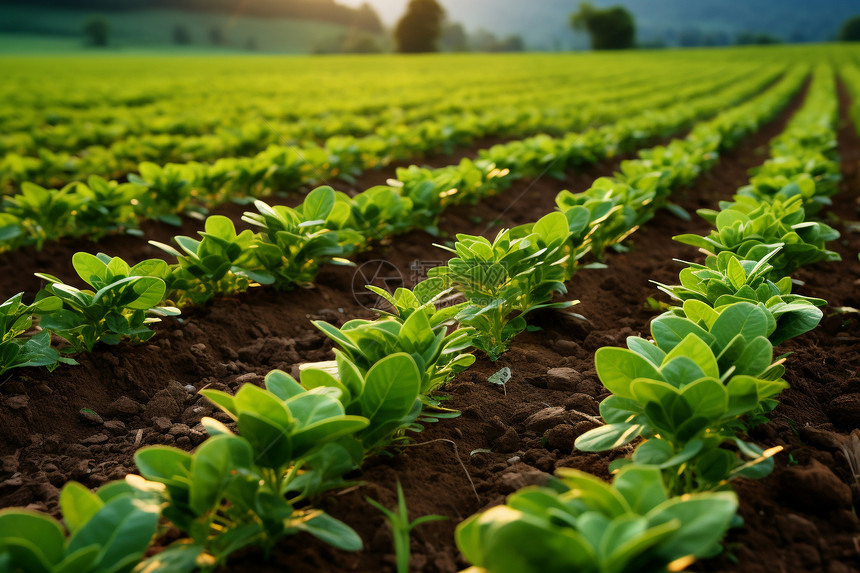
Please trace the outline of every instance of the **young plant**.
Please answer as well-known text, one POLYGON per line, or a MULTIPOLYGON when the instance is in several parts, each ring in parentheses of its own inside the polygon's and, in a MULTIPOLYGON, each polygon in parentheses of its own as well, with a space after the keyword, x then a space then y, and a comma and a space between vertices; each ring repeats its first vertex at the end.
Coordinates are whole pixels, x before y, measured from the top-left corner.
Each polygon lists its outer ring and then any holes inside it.
POLYGON ((136 210, 139 215, 148 218, 157 219, 165 223, 181 227, 181 220, 177 213, 181 213, 189 209, 191 200, 195 194, 191 179, 191 165, 169 164, 160 166, 150 162, 144 162, 139 165, 139 174, 130 173, 127 180, 138 188, 136 210))
POLYGON ((509 496, 505 504, 468 518, 456 528, 456 541, 465 558, 476 566, 466 571, 473 573, 563 573, 571 571, 586 573, 635 573, 645 571, 679 570, 696 559, 709 557, 719 553, 721 540, 732 523, 738 504, 735 494, 730 492, 688 494, 681 497, 671 497, 662 481, 660 471, 654 467, 630 465, 618 471, 611 485, 580 471, 564 468, 557 470, 560 480, 552 487, 527 487, 509 496))
POLYGON ((369 426, 355 435, 366 452, 376 452, 394 443, 408 439, 405 435, 406 430, 416 428, 415 424, 422 412, 423 405, 420 390, 423 377, 413 357, 403 351, 385 357, 374 364, 365 372, 343 353, 336 350, 337 376, 323 370, 307 369, 302 372, 301 383, 304 388, 334 388, 340 391, 339 398, 348 414, 363 416, 370 421, 369 426))
POLYGON ((336 203, 328 220, 332 228, 340 232, 347 230, 352 231, 349 236, 358 241, 353 247, 360 250, 365 249, 370 241, 380 240, 393 234, 408 230, 411 224, 412 202, 408 197, 403 197, 396 188, 384 186, 374 186, 353 197, 340 193, 336 194, 336 203))
POLYGON ((367 285, 367 289, 378 295, 391 305, 391 312, 375 308, 379 314, 393 318, 401 322, 407 321, 414 313, 424 313, 433 330, 442 325, 452 325, 455 317, 467 303, 453 304, 444 304, 440 307, 436 307, 437 303, 451 302, 445 298, 455 298, 452 294, 453 289, 437 291, 433 281, 425 281, 415 286, 414 290, 400 287, 392 294, 378 287, 367 285))
POLYGON ((165 262, 159 259, 146 260, 132 267, 119 258, 111 258, 103 254, 96 256, 80 251, 73 256, 72 261, 75 271, 84 282, 91 286, 94 290, 80 290, 64 283, 54 276, 40 273, 36 275, 49 283, 39 295, 38 300, 53 297, 59 298, 62 302, 61 308, 54 304, 44 311, 41 326, 65 338, 75 352, 91 351, 97 342, 102 341, 109 344, 117 344, 123 337, 138 341, 146 341, 155 334, 148 325, 160 321, 158 317, 179 315, 179 309, 160 306, 166 291, 165 279, 168 275, 169 269, 165 262))
POLYGON ((437 293, 451 289, 465 297, 467 303, 455 317, 460 323, 474 328, 473 344, 494 360, 498 359, 507 349, 512 338, 527 328, 525 314, 543 308, 567 308, 577 303, 571 301, 549 303, 554 293, 566 294, 564 265, 570 256, 566 246, 570 233, 567 217, 560 213, 553 213, 544 217, 535 224, 500 232, 492 242, 482 237, 459 234, 453 249, 442 247, 456 255, 446 266, 433 268, 428 273, 429 279, 420 285, 422 291, 437 293))
POLYGON ((346 265, 353 264, 343 258, 352 252, 353 235, 345 231, 333 232, 328 223, 336 204, 334 191, 329 187, 320 187, 309 193, 299 210, 283 206, 270 206, 260 200, 255 202, 258 213, 245 212, 243 220, 261 229, 260 238, 256 241, 254 255, 262 272, 271 277, 269 281, 281 289, 289 289, 310 284, 315 280, 321 266, 332 263, 346 265))
POLYGON ((132 184, 120 184, 114 181, 108 181, 96 175, 92 175, 87 180, 87 184, 78 183, 75 192, 82 200, 75 216, 75 223, 77 234, 84 234, 95 240, 119 230, 131 230, 136 228, 136 215, 134 203, 138 194, 138 188, 132 184))
POLYGON ((76 482, 69 482, 62 490, 59 501, 65 527, 51 517, 26 509, 0 509, 0 568, 4 571, 23 571, 31 573, 129 573, 139 564, 155 535, 161 508, 158 503, 134 496, 135 490, 123 482, 108 483, 94 493, 76 482))
POLYGON ((607 178, 599 178, 589 190, 576 194, 565 191, 560 192, 556 199, 556 204, 570 221, 575 245, 582 245, 580 257, 586 252, 592 252, 600 259, 608 247, 619 243, 654 215, 651 210, 640 208, 644 205, 649 205, 655 200, 657 180, 652 172, 649 178, 643 178, 635 188, 626 182, 607 178), (582 222, 574 226, 574 221, 582 222))
POLYGON ((388 520, 392 531, 396 560, 397 573, 409 573, 410 549, 410 534, 413 529, 420 525, 434 521, 444 520, 448 517, 436 515, 427 515, 410 522, 404 494, 399 479, 397 483, 398 505, 396 511, 391 511, 376 501, 370 498, 365 498, 367 502, 384 514, 388 520))
POLYGON ((432 326, 426 312, 417 311, 401 322, 395 319, 361 320, 348 321, 339 329, 323 321, 313 321, 314 325, 340 347, 340 352, 364 374, 385 357, 400 352, 405 352, 412 357, 421 375, 420 394, 428 395, 456 374, 474 363, 475 357, 467 352, 471 347, 472 329, 458 329, 449 334, 445 325, 432 326))
POLYGON ((637 462, 658 465, 664 470, 668 488, 677 493, 715 489, 726 480, 738 477, 764 477, 772 470, 773 460, 760 449, 735 437, 744 428, 740 418, 771 411, 776 403, 773 399, 788 385, 780 378, 784 372, 781 362, 772 364, 773 348, 766 336, 774 329, 769 312, 749 303, 735 303, 718 312, 697 301, 688 301, 687 305, 697 304, 705 314, 701 323, 669 314, 659 317, 652 322, 653 343, 638 337, 628 337, 628 349, 603 347, 595 354, 595 366, 601 382, 613 394, 600 404, 600 413, 607 424, 577 437, 576 448, 586 451, 601 451, 619 447, 640 436, 647 438, 632 457, 637 462), (724 443, 736 446, 742 456, 723 448, 724 443))
POLYGON ((473 203, 510 185, 510 181, 507 177, 511 171, 507 169, 498 169, 492 161, 483 160, 475 161, 465 158, 458 164, 436 169, 430 169, 412 165, 407 168, 398 168, 396 172, 396 180, 389 181, 389 185, 397 186, 401 190, 401 194, 412 201, 412 209, 410 214, 411 226, 421 228, 434 235, 438 235, 437 223, 439 215, 450 205, 465 201, 473 203))
POLYGON ((16 248, 26 239, 23 230, 21 220, 17 217, 8 213, 0 213, 0 253, 16 248))
POLYGON ((0 375, 13 368, 44 366, 52 370, 61 362, 69 364, 77 364, 74 360, 60 357, 59 353, 51 347, 50 332, 44 330, 27 339, 23 336, 32 326, 34 314, 41 314, 59 310, 62 306, 62 301, 56 297, 46 297, 28 306, 22 303, 23 293, 19 293, 0 305, 0 375))
POLYGON ((191 538, 175 544, 153 559, 184 558, 208 564, 207 569, 222 565, 231 553, 250 545, 259 545, 268 551, 280 537, 305 531, 340 549, 353 551, 361 548, 361 540, 352 529, 321 511, 307 506, 296 506, 305 496, 286 497, 297 477, 312 470, 307 463, 330 445, 346 439, 369 425, 366 418, 345 414, 336 389, 324 388, 308 391, 286 374, 275 370, 266 377, 266 390, 248 383, 233 396, 216 390, 201 390, 204 395, 235 420, 241 435, 235 435, 224 425, 208 417, 203 422, 211 436, 192 454, 174 448, 157 446, 139 450, 134 457, 144 478, 164 485, 165 517, 191 538))
POLYGON ((35 242, 37 249, 41 249, 45 242, 54 241, 69 234, 73 227, 75 213, 82 205, 82 198, 73 192, 78 183, 70 184, 59 190, 49 190, 29 182, 23 182, 20 193, 10 196, 5 196, 0 201, 4 213, 16 219, 20 227, 20 234, 35 242))
POLYGON ((772 268, 768 277, 777 280, 789 275, 798 268, 820 261, 837 261, 841 259, 838 253, 825 249, 825 243, 839 238, 839 233, 824 223, 806 221, 801 196, 794 196, 785 200, 775 200, 771 203, 762 203, 753 198, 740 196, 735 203, 720 202, 721 211, 699 210, 699 214, 717 228, 704 237, 690 234, 673 237, 679 242, 698 247, 708 254, 716 256, 725 251, 736 253, 742 260, 758 261, 767 256, 776 245, 782 247, 778 254, 768 260, 772 268))
POLYGON ((185 254, 168 245, 153 241, 149 243, 178 258, 178 266, 172 270, 168 278, 169 297, 181 305, 187 303, 201 304, 216 296, 222 296, 246 291, 253 283, 272 284, 275 278, 269 273, 261 270, 250 270, 258 267, 257 250, 258 239, 250 229, 237 234, 233 223, 229 218, 220 215, 207 217, 205 224, 205 230, 199 233, 201 237, 200 241, 179 235, 173 239, 185 254))
MULTIPOLYGON (((698 301, 718 311, 728 305, 738 302, 747 302, 758 305, 768 311, 776 322, 776 328, 769 336, 771 343, 776 345, 807 332, 817 326, 824 314, 819 308, 827 304, 825 300, 791 294, 792 286, 790 277, 783 277, 775 283, 769 279, 773 268, 767 261, 777 255, 781 247, 775 247, 758 261, 745 261, 733 252, 725 251, 716 256, 708 256, 705 265, 691 263, 679 273, 681 285, 669 286, 654 282, 660 289, 679 302, 698 301)), ((669 311, 679 316, 687 315, 683 307, 669 311)), ((703 312, 698 305, 691 305, 698 318, 703 312)))

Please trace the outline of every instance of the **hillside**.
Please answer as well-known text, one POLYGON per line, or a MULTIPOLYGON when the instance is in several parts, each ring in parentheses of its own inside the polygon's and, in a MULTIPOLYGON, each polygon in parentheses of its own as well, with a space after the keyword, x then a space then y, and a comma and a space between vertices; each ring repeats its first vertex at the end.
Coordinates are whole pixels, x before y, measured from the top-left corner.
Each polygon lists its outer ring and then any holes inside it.
MULTIPOLYGON (((671 45, 682 43, 683 37, 698 34, 710 34, 713 39, 733 40, 741 32, 765 32, 792 42, 825 41, 832 38, 847 17, 860 12, 860 5, 854 0, 822 0, 815 2, 798 0, 593 0, 594 4, 600 6, 623 4, 634 13, 639 27, 639 39, 645 41, 661 40, 671 45)), ((567 15, 576 9, 579 0, 541 0, 537 3, 517 0, 441 0, 452 20, 462 22, 470 31, 483 27, 501 34, 520 33, 531 46, 545 49, 583 47, 587 46, 586 37, 572 33, 567 25, 567 15)), ((395 22, 404 9, 408 0, 368 0, 388 25, 395 22)), ((341 0, 355 7, 365 0, 341 0)))
POLYGON ((233 16, 317 21, 346 26, 355 26, 369 32, 378 33, 383 30, 378 16, 371 10, 339 4, 334 0, 255 0, 251 1, 239 0, 21 0, 0 0, 0 8, 21 6, 48 11, 59 9, 73 11, 110 13, 145 12, 156 10, 174 10, 182 12, 223 14, 233 16))

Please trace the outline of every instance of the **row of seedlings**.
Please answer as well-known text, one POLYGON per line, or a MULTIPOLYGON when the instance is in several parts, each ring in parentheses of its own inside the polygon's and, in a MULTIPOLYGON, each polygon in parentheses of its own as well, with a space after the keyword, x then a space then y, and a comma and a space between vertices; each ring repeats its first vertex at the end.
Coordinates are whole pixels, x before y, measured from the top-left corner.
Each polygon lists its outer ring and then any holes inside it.
POLYGON ((774 358, 774 346, 813 329, 820 322, 825 301, 792 294, 789 273, 802 265, 840 259, 823 244, 839 236, 830 226, 807 219, 806 205, 814 209, 834 193, 838 161, 833 146, 836 103, 833 71, 824 65, 816 70, 806 104, 771 146, 772 156, 730 202, 722 202, 720 211, 701 210, 700 214, 717 228, 706 236, 684 235, 675 239, 699 247, 707 256, 705 264, 690 264, 680 272, 680 286, 658 285, 679 304, 651 322, 651 339, 628 337, 627 348, 603 347, 594 355, 597 374, 610 395, 599 405, 605 425, 584 433, 575 441, 578 450, 595 452, 621 448, 641 437, 631 455, 609 464, 615 476, 611 485, 575 470, 559 469, 559 479, 546 487, 527 488, 512 494, 504 505, 469 518, 457 528, 457 543, 477 572, 562 571, 574 566, 586 571, 681 570, 696 560, 720 553, 720 541, 729 527, 741 525, 731 479, 758 479, 770 474, 778 447, 765 450, 745 440, 748 429, 766 421, 786 383, 783 379, 785 357, 774 358))

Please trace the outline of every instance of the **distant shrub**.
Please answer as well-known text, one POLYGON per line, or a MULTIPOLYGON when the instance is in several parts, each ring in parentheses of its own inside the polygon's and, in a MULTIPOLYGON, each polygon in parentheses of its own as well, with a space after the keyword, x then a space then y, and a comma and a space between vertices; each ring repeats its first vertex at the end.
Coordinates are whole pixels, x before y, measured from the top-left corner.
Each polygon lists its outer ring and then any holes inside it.
POLYGON ((187 27, 183 25, 175 25, 172 31, 172 40, 174 44, 179 45, 187 45, 192 43, 191 35, 187 27))
POLYGON ((860 15, 856 15, 846 20, 840 30, 838 38, 841 41, 853 42, 860 41, 860 15))
POLYGON ((103 47, 107 46, 109 42, 110 26, 109 22, 104 17, 93 17, 85 22, 82 30, 88 45, 99 47, 103 47))

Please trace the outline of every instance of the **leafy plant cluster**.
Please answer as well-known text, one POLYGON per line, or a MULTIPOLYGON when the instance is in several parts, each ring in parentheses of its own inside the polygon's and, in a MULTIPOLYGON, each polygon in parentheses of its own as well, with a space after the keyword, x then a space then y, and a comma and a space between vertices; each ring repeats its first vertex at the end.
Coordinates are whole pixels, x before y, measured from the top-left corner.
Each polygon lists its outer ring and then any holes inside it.
POLYGON ((229 426, 209 417, 202 422, 210 436, 192 454, 173 447, 155 446, 139 449, 134 458, 140 473, 105 485, 94 494, 74 481, 64 486, 60 503, 65 525, 26 508, 0 510, 0 564, 12 571, 168 572, 209 571, 224 565, 229 556, 242 549, 256 546, 267 553, 281 537, 305 532, 343 551, 358 551, 362 545, 360 537, 348 526, 313 505, 325 491, 350 485, 345 476, 360 467, 366 456, 406 440, 405 431, 417 429, 428 390, 471 362, 471 355, 459 354, 465 332, 446 337, 444 327, 431 329, 427 320, 430 309, 423 306, 402 324, 388 318, 377 324, 350 325, 341 330, 322 324, 317 325, 349 350, 337 353, 336 366, 330 370, 312 368, 302 371, 300 382, 280 370, 268 373, 264 388, 246 383, 234 395, 206 388, 200 392, 233 420, 229 426), (168 547, 148 559, 142 558, 159 534, 155 528, 160 519, 173 530, 168 547), (365 341, 386 338, 391 326, 399 327, 399 339, 391 345, 397 352, 365 351, 365 341), (362 344, 362 349, 352 348, 347 339, 362 344))
POLYGON ((62 337, 68 345, 62 353, 91 351, 96 343, 118 344, 121 340, 146 341, 155 334, 149 326, 159 321, 161 317, 178 315, 180 311, 174 307, 162 306, 169 269, 167 263, 159 259, 146 260, 132 267, 120 258, 79 252, 71 259, 78 278, 91 288, 80 289, 64 283, 52 275, 36 273, 48 283, 31 305, 22 304, 23 294, 18 294, 0 305, 0 374, 12 368, 31 366, 44 366, 52 369, 60 363, 75 364, 74 360, 60 355, 51 345, 51 334, 62 337), (34 328, 34 318, 38 318, 38 328, 34 328))
MULTIPOLYGON (((594 243, 594 234, 611 220, 611 212, 596 217, 588 205, 571 205, 566 210, 500 233, 493 241, 461 234, 451 251, 457 256, 414 290, 384 294, 393 308, 377 321, 351 321, 339 329, 321 322, 316 325, 339 346, 332 369, 305 369, 300 382, 279 371, 268 374, 265 388, 245 385, 234 395, 205 389, 201 392, 233 420, 231 427, 209 418, 203 422, 211 437, 192 453, 164 447, 143 448, 135 457, 141 474, 91 493, 75 483, 65 486, 62 505, 66 526, 27 510, 0 511, 0 560, 7 568, 43 571, 132 571, 151 543, 159 516, 182 534, 180 539, 138 567, 170 571, 218 568, 233 552, 252 545, 268 549, 281 537, 305 531, 340 549, 359 550, 361 541, 351 528, 312 506, 321 493, 340 486, 367 455, 406 440, 406 431, 445 415, 431 397, 433 390, 474 361, 473 346, 497 356, 525 325, 524 314, 547 305, 594 243), (435 304, 455 292, 466 301, 443 309, 435 304), (130 528, 125 544, 118 545, 117 529, 130 528)), ((790 282, 772 273, 784 245, 771 245, 757 261, 731 251, 711 254, 705 265, 693 265, 679 287, 660 286, 685 302, 654 321, 651 340, 630 338, 627 349, 601 349, 596 358, 598 375, 613 395, 600 406, 608 425, 581 436, 579 447, 605 450, 645 436, 632 458, 613 464, 618 471, 612 486, 569 469, 547 488, 531 488, 514 494, 506 505, 465 521, 458 529, 458 543, 468 559, 487 571, 565 570, 571 566, 594 571, 660 570, 714 554, 736 511, 737 499, 724 485, 730 478, 766 476, 774 454, 742 440, 744 427, 772 409, 784 382, 782 361, 773 359, 773 345, 815 327, 822 301, 790 294, 790 282)), ((446 205, 416 182, 409 195, 428 197, 424 203, 404 197, 396 187, 380 187, 357 201, 320 187, 297 210, 260 204, 245 219, 262 231, 237 233, 229 220, 210 216, 200 241, 178 237, 177 266, 150 260, 133 267, 105 256, 75 255, 75 270, 93 291, 79 291, 52 277, 34 307, 24 307, 15 298, 1 307, 16 357, 29 343, 20 338, 35 313, 82 351, 98 341, 149 337, 148 313, 172 314, 173 309, 158 307, 169 289, 184 301, 197 302, 256 284, 301 284, 293 277, 316 274, 300 263, 345 254, 379 235, 406 228, 399 214, 438 212, 446 205)), ((729 119, 757 122, 785 102, 805 74, 794 72, 742 113, 719 117, 717 131, 739 133, 729 119)), ((467 178, 474 164, 465 161, 459 175, 467 178)), ((449 190, 450 177, 434 183, 449 190)))
MULTIPOLYGON (((20 192, 3 198, 4 212, 0 214, 0 251, 31 245, 38 247, 64 236, 101 236, 111 232, 135 231, 138 219, 157 219, 178 225, 180 213, 205 213, 207 208, 237 197, 262 197, 278 190, 293 189, 334 178, 349 179, 363 170, 424 153, 435 138, 403 129, 415 139, 416 149, 399 153, 382 153, 388 139, 366 143, 347 137, 333 138, 324 146, 272 146, 253 157, 220 159, 210 164, 195 162, 158 164, 143 161, 125 184, 90 176, 87 182, 71 182, 60 190, 46 189, 32 182, 23 183, 20 192)), ((541 135, 518 143, 496 145, 483 153, 478 161, 439 169, 403 171, 408 180, 394 183, 388 193, 398 193, 416 201, 415 211, 423 214, 426 227, 434 227, 433 212, 423 212, 423 204, 450 203, 437 194, 449 192, 456 202, 467 195, 471 201, 508 186, 513 180, 548 170, 556 174, 571 166, 592 163, 684 127, 697 118, 706 117, 753 94, 775 78, 781 68, 771 67, 736 84, 725 78, 689 87, 689 99, 662 110, 658 108, 676 100, 679 91, 658 92, 606 110, 595 111, 596 117, 616 119, 635 110, 639 113, 598 128, 591 128, 580 134, 558 138, 541 135), (441 182, 458 184, 439 189, 441 182)), ((457 130, 440 130, 435 139, 449 141, 457 130)))
MULTIPOLYGON (((769 473, 773 463, 758 446, 741 441, 746 428, 775 407, 778 394, 785 388, 783 360, 774 361, 774 346, 813 329, 821 320, 824 301, 791 294, 791 280, 788 273, 803 265, 822 260, 839 260, 831 256, 810 257, 805 250, 792 250, 793 242, 774 242, 767 236, 749 234, 744 249, 715 248, 707 252, 705 265, 692 264, 680 272, 681 285, 659 287, 682 304, 651 322, 652 339, 628 338, 627 349, 601 348, 594 358, 600 380, 613 395, 601 403, 601 415, 608 424, 578 437, 577 448, 588 451, 599 451, 622 446, 640 436, 646 438, 635 450, 631 461, 657 465, 664 471, 666 483, 677 493, 714 490, 735 477, 761 477, 769 473)), ((705 218, 719 228, 708 237, 716 245, 718 238, 731 238, 730 232, 757 220, 724 222, 735 218, 735 204, 726 204, 715 217, 705 212, 705 218)), ((752 212, 764 218, 783 201, 777 196, 766 195, 752 212)), ((822 224, 807 220, 798 197, 794 197, 793 225, 800 229, 822 224)), ((833 77, 829 68, 821 68, 813 79, 811 95, 823 85, 832 87, 833 77)), ((774 142, 775 153, 782 152, 789 136, 806 137, 796 129, 790 129, 774 142)), ((807 117, 819 98, 812 96, 797 117, 807 117)), ((820 110, 833 131, 835 120, 826 104, 820 110)), ((688 235, 675 239, 696 244, 688 235)), ((834 232, 827 237, 832 240, 839 236, 834 232)))
POLYGON ((815 81, 811 84, 805 105, 791 120, 784 132, 771 142, 769 159, 755 171, 749 185, 738 190, 739 197, 751 197, 759 200, 769 197, 786 200, 798 195, 802 198, 804 209, 810 214, 815 214, 823 207, 831 204, 830 197, 838 191, 838 184, 841 178, 837 153, 837 138, 833 127, 839 115, 838 100, 833 97, 836 87, 832 68, 820 64, 815 71, 815 81))
POLYGON ((420 299, 431 300, 448 293, 460 294, 466 301, 457 305, 455 319, 459 324, 473 329, 470 343, 496 361, 505 351, 514 337, 527 328, 526 315, 535 310, 550 308, 567 308, 577 303, 572 301, 550 302, 555 294, 567 294, 565 283, 572 273, 573 263, 587 251, 584 241, 572 238, 586 233, 587 213, 569 219, 562 213, 554 212, 534 223, 499 232, 493 241, 479 236, 457 235, 457 241, 449 251, 456 255, 444 266, 430 269, 427 280, 417 285, 414 292, 420 299))
MULTIPOLYGON (((296 209, 256 202, 257 212, 245 213, 244 220, 260 230, 237 233, 232 222, 222 216, 209 217, 199 240, 180 236, 174 239, 178 248, 154 243, 177 259, 176 265, 166 266, 148 261, 133 272, 147 273, 152 285, 166 284, 162 298, 157 301, 150 294, 135 306, 151 305, 146 309, 126 307, 122 312, 102 308, 92 317, 69 322, 69 311, 83 316, 91 303, 67 297, 63 310, 64 320, 48 319, 44 326, 65 337, 76 351, 89 350, 100 340, 114 342, 123 336, 144 341, 152 333, 146 325, 152 314, 176 313, 170 306, 205 302, 213 297, 244 291, 254 285, 271 285, 285 289, 312 282, 323 263, 347 264, 345 258, 375 240, 419 226, 433 231, 439 214, 449 205, 491 194, 507 185, 510 173, 486 162, 464 159, 461 164, 431 171, 414 167, 398 171, 401 180, 388 186, 376 186, 352 197, 323 186, 308 195, 305 202, 296 209), (124 324, 116 317, 130 315, 124 324)), ((618 227, 615 215, 622 210, 626 216, 635 209, 618 205, 608 180, 599 180, 595 187, 608 186, 606 201, 594 202, 563 193, 557 201, 565 206, 566 230, 560 216, 549 216, 534 226, 526 225, 498 238, 494 247, 482 238, 462 238, 485 246, 476 251, 463 244, 463 248, 475 256, 459 269, 467 273, 441 275, 425 286, 424 301, 430 300, 442 291, 455 286, 472 300, 459 317, 464 325, 476 326, 475 344, 495 358, 503 352, 512 337, 526 327, 523 314, 548 304, 553 292, 562 292, 564 280, 570 277, 577 260, 589 251, 602 252, 601 239, 614 228, 617 242, 636 227, 618 227), (534 230, 547 235, 534 243, 534 230)), ((169 191, 167 205, 175 202, 183 182, 177 166, 151 167, 152 188, 169 191)), ((775 88, 751 103, 762 115, 781 100, 801 80, 802 70, 795 69, 775 88)), ((728 126, 748 111, 744 106, 738 113, 726 112, 710 123, 728 126)), ((64 219, 51 210, 40 215, 42 230, 64 219)), ((90 185, 119 193, 122 187, 93 177, 90 185)), ((51 283, 46 291, 65 290, 59 278, 44 276, 51 283)), ((45 190, 29 188, 52 202, 62 201, 45 190)), ((164 193, 151 191, 150 196, 156 202, 164 193)), ((92 295, 108 284, 102 282, 92 295)))
POLYGON ((600 223, 591 236, 591 252, 600 257, 607 247, 617 244, 641 225, 651 219, 659 208, 668 208, 686 217, 667 200, 672 191, 689 184, 716 162, 720 153, 734 146, 740 138, 754 132, 758 127, 776 114, 800 88, 808 74, 806 66, 795 66, 776 85, 759 96, 721 113, 712 120, 698 124, 685 139, 677 139, 666 145, 640 151, 638 159, 622 162, 620 172, 613 178, 599 178, 589 190, 576 194, 563 190, 555 200, 563 213, 572 208, 586 207, 591 214, 591 224, 600 223))
MULTIPOLYGON (((115 341, 119 335, 143 340, 148 334, 146 310, 164 314, 162 304, 204 303, 211 298, 241 292, 257 284, 286 289, 312 282, 323 263, 339 263, 374 240, 418 226, 433 231, 439 214, 452 203, 475 200, 507 186, 510 173, 488 162, 464 160, 459 165, 433 170, 413 168, 399 170, 397 185, 374 187, 352 198, 325 186, 310 193, 303 204, 295 209, 256 202, 257 213, 248 212, 243 219, 260 230, 237 233, 231 221, 219 216, 209 217, 199 240, 180 236, 174 239, 178 249, 164 244, 155 244, 178 259, 170 268, 149 262, 134 272, 149 272, 154 284, 166 283, 160 300, 143 299, 148 309, 135 309, 131 323, 118 324, 115 311, 110 325, 101 316, 73 322, 48 319, 44 325, 69 340, 75 350, 90 350, 98 340, 115 341)), ((459 318, 463 324, 477 326, 477 346, 497 358, 504 350, 512 337, 526 327, 524 313, 547 305, 553 292, 563 292, 563 282, 571 276, 574 263, 593 247, 594 231, 608 224, 599 206, 588 204, 545 219, 533 226, 523 226, 497 238, 489 254, 465 246, 461 247, 477 256, 458 274, 439 275, 425 294, 426 301, 454 285, 471 296, 472 303, 459 318)), ((102 199, 111 192, 126 193, 129 185, 149 186, 147 209, 167 217, 166 206, 183 202, 184 181, 177 166, 147 166, 148 181, 134 179, 129 184, 115 185, 94 177, 89 186, 100 189, 102 199)), ((68 206, 62 193, 55 195, 34 185, 25 189, 35 194, 29 204, 43 241, 59 237, 73 222, 61 215, 68 206), (47 204, 45 213, 37 210, 47 204)), ((73 308, 80 314, 89 303, 67 299, 64 314, 73 308)), ((483 238, 462 238, 467 241, 490 245, 483 238)), ((0 232, 16 232, 16 225, 5 225, 0 232)), ((55 286, 63 284, 55 277, 44 277, 55 286)), ((94 205, 111 206, 111 202, 94 201, 94 205)), ((14 211, 1 216, 12 217, 14 211)))
MULTIPOLYGON (((6 147, 7 156, 0 164, 0 185, 18 184, 28 181, 42 185, 60 185, 98 173, 111 173, 116 177, 136 171, 142 161, 160 164, 191 161, 210 162, 227 157, 252 157, 287 141, 297 143, 311 151, 320 147, 339 155, 345 152, 367 162, 363 169, 394 160, 405 160, 434 150, 447 153, 487 135, 518 137, 539 133, 561 134, 584 129, 596 121, 612 121, 625 113, 623 104, 660 103, 651 96, 680 88, 686 81, 705 82, 714 77, 715 71, 698 72, 682 81, 673 73, 644 82, 627 74, 614 74, 601 84, 592 78, 593 90, 576 91, 564 90, 557 79, 536 94, 488 94, 497 104, 488 107, 485 99, 473 98, 456 105, 442 106, 436 98, 401 111, 400 116, 363 107, 336 117, 302 116, 290 121, 278 120, 263 122, 253 117, 232 128, 215 128, 221 123, 195 112, 193 121, 161 121, 154 129, 145 124, 128 125, 130 119, 124 116, 113 123, 103 124, 83 120, 60 124, 45 130, 32 130, 6 135, 0 139, 0 149, 6 147)), ((237 117, 236 109, 228 109, 221 116, 237 117)), ((744 75, 732 72, 738 79, 744 75)))
POLYGON ((656 138, 668 137, 698 120, 714 116, 727 108, 740 104, 769 86, 786 71, 784 67, 766 67, 748 79, 734 79, 728 83, 706 89, 704 85, 691 85, 681 89, 677 94, 682 100, 670 99, 671 105, 642 107, 640 114, 629 114, 614 124, 593 128, 581 133, 572 133, 560 138, 538 136, 495 146, 478 154, 481 158, 490 160, 502 167, 533 176, 545 173, 562 180, 566 170, 635 150, 656 138))
MULTIPOLYGON (((844 83, 849 92, 852 97, 850 112, 851 117, 855 126, 860 125, 860 99, 857 98, 860 93, 860 69, 855 61, 846 63, 840 68, 840 77, 844 83)), ((856 129, 860 132, 860 127, 856 129)))
MULTIPOLYGON (((681 285, 659 287, 679 303, 651 323, 651 338, 628 337, 627 348, 601 347, 594 356, 597 375, 611 395, 599 405, 605 424, 578 437, 575 447, 585 451, 602 451, 621 447, 640 437, 631 457, 618 459, 609 466, 616 476, 611 486, 573 470, 559 469, 559 479, 542 488, 530 487, 512 494, 504 505, 469 518, 457 528, 457 543, 477 573, 516 571, 677 571, 696 560, 719 553, 719 543, 728 527, 738 524, 736 498, 728 482, 737 478, 760 478, 770 474, 778 448, 765 450, 745 440, 746 431, 775 407, 779 393, 786 387, 784 357, 774 358, 774 345, 813 329, 821 319, 823 300, 791 294, 791 280, 784 270, 808 262, 803 253, 786 251, 783 243, 768 244, 759 236, 758 247, 739 251, 709 251, 705 265, 691 264, 680 273, 681 285)), ((790 146, 789 133, 805 139, 797 121, 773 146, 775 155, 790 146)), ((825 68, 816 71, 810 94, 818 94, 822 84, 832 83, 832 72, 825 68)), ((766 194, 757 208, 771 208, 781 200, 766 194)), ((812 96, 798 117, 809 116, 818 96, 812 96)), ((809 226, 798 197, 799 226, 809 226)), ((831 118, 829 129, 834 130, 835 119, 824 104, 819 111, 831 118)), ((726 204, 716 220, 734 208, 726 204)))
MULTIPOLYGON (((564 284, 574 273, 579 260, 589 252, 601 253, 607 243, 620 241, 651 216, 655 208, 667 203, 653 201, 658 188, 665 198, 673 188, 693 180, 702 168, 693 169, 681 177, 668 160, 662 173, 654 170, 653 154, 643 153, 643 159, 626 163, 627 172, 646 173, 637 182, 647 181, 651 188, 639 202, 627 195, 617 195, 611 179, 599 180, 595 186, 604 190, 603 201, 589 200, 588 192, 578 195, 563 192, 558 199, 563 211, 547 215, 537 222, 502 231, 491 241, 480 236, 458 235, 452 247, 441 247, 456 255, 446 265, 429 270, 428 279, 416 286, 411 296, 422 304, 437 300, 444 296, 457 296, 464 301, 446 309, 446 316, 451 316, 460 326, 472 328, 471 344, 495 361, 505 352, 514 337, 527 328, 526 314, 544 308, 568 308, 575 301, 551 302, 553 295, 567 293, 564 284), (629 216, 637 217, 637 210, 644 213, 639 224, 629 216), (612 218, 621 211, 626 217, 612 218)), ((775 87, 750 103, 722 114, 710 122, 698 127, 687 140, 689 158, 701 152, 701 141, 707 141, 709 163, 714 161, 721 142, 727 147, 777 112, 799 88, 807 74, 806 68, 798 67, 789 72, 775 87)), ((413 167, 399 174, 406 188, 414 189, 412 196, 434 197, 425 181, 420 183, 421 170, 413 167)), ((454 182, 447 178, 436 180, 451 186, 454 182)), ((396 308, 399 301, 389 300, 396 308)), ((425 202, 426 209, 435 214, 425 202)), ((633 182, 627 188, 633 190, 633 182)))

